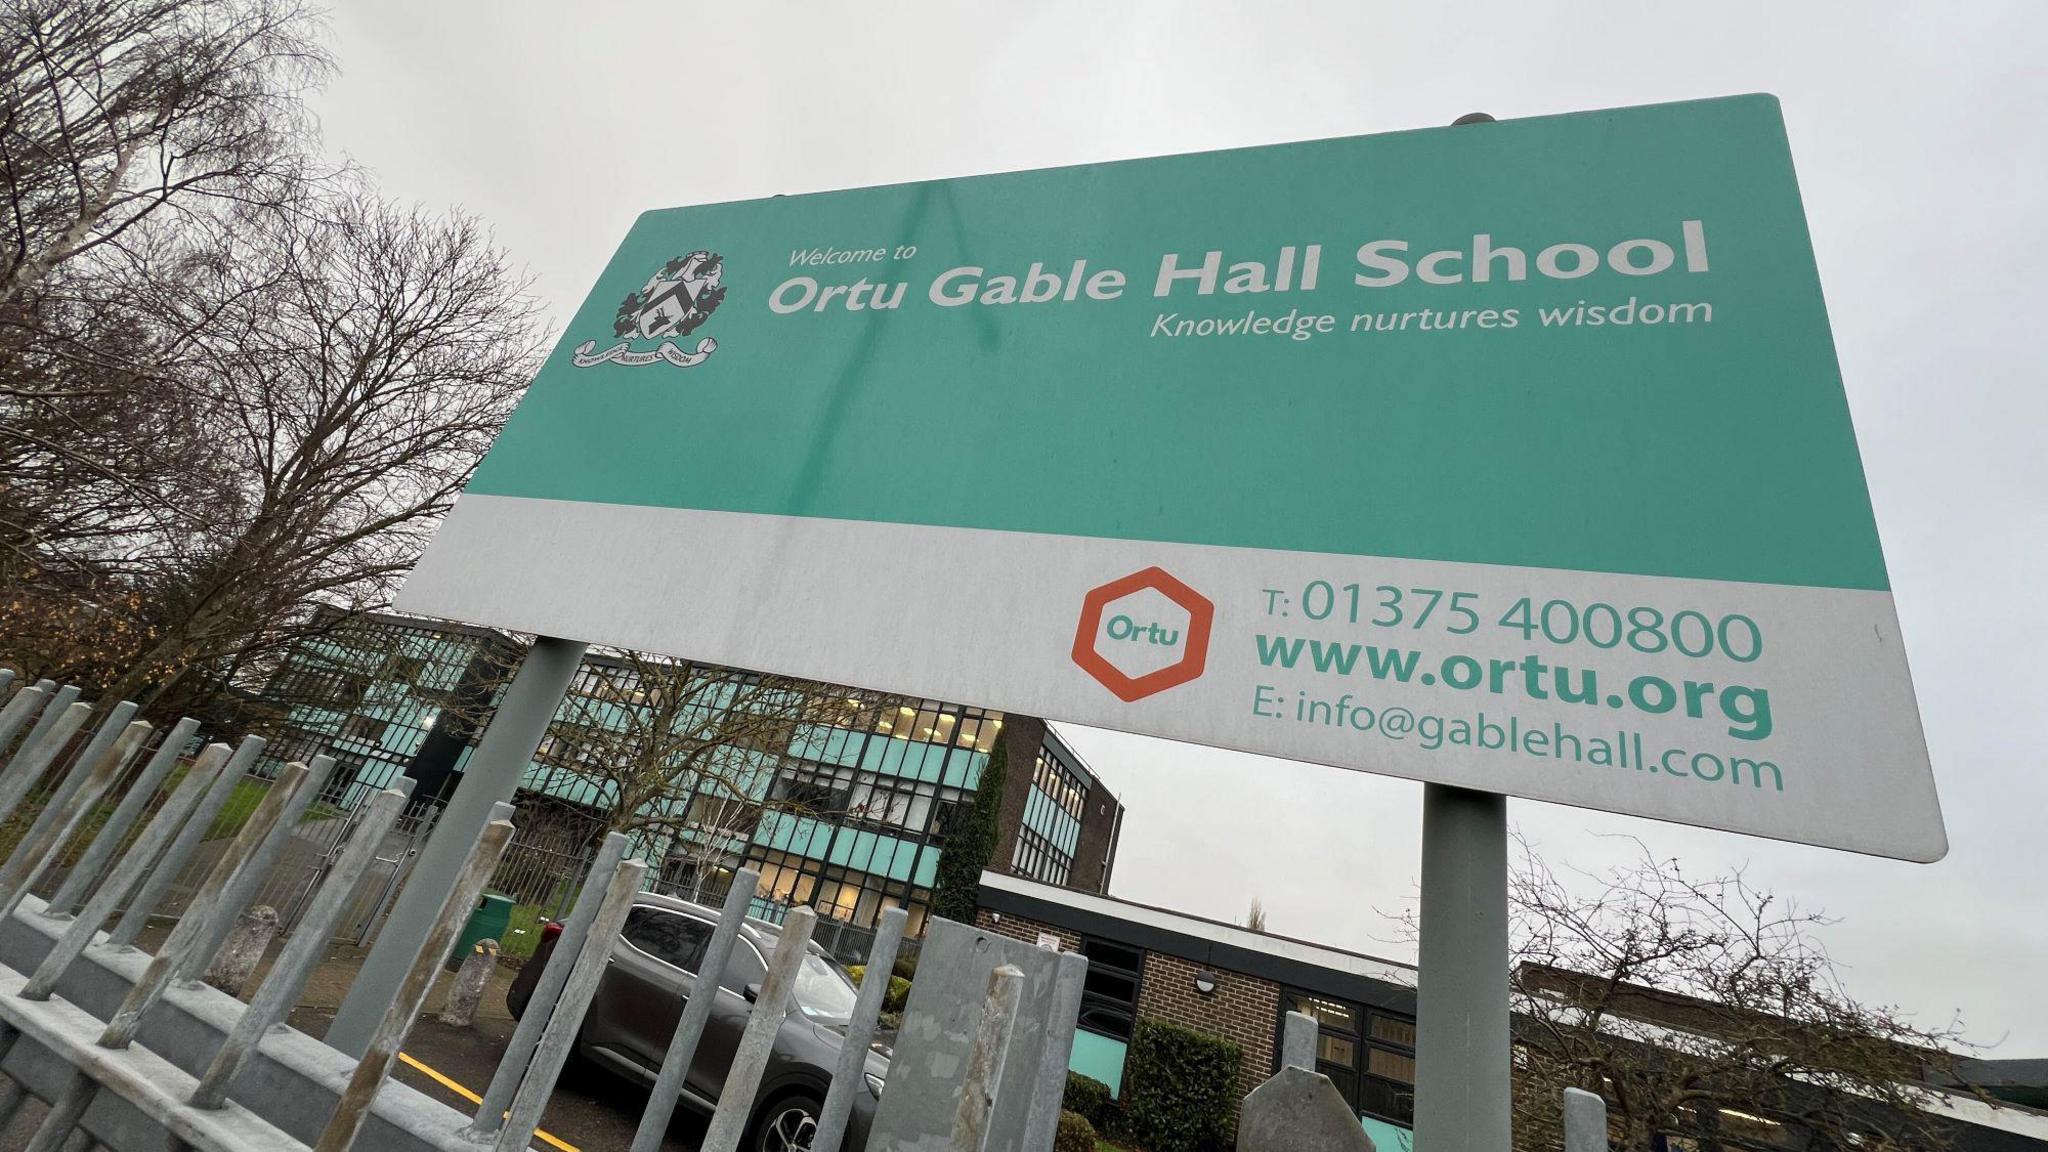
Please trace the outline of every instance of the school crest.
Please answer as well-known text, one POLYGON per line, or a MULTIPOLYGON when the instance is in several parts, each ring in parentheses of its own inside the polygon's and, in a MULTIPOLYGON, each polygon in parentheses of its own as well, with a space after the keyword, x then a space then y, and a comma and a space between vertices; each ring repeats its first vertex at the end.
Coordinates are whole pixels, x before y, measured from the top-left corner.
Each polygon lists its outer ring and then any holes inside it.
POLYGON ((596 340, 586 341, 576 348, 572 359, 577 368, 609 363, 637 366, 662 362, 684 369, 704 362, 717 348, 716 340, 707 336, 697 340, 694 350, 687 351, 676 342, 691 335, 711 317, 725 296, 722 256, 707 250, 697 250, 667 261, 640 290, 629 294, 618 308, 612 329, 616 343, 599 351, 596 340))

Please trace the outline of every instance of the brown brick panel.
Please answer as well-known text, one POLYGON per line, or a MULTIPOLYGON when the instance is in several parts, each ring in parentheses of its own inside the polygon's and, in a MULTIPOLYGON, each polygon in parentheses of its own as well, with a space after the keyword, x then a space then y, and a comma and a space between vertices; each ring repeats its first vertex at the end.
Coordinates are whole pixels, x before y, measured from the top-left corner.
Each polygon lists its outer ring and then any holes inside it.
POLYGON ((1208 969, 1216 976, 1217 990, 1207 996, 1195 991, 1194 980, 1205 966, 1176 957, 1154 952, 1146 952, 1138 1008, 1140 1017, 1155 1018, 1236 1043, 1242 1051, 1237 1094, 1240 1099, 1273 1074, 1274 1042, 1279 1014, 1280 988, 1276 983, 1220 969, 1208 969))
POLYGON ((1076 933, 1015 915, 995 913, 986 908, 979 908, 976 914, 976 927, 990 933, 1035 944, 1040 933, 1051 933, 1059 938, 1064 951, 1079 952, 1081 939, 1076 933))

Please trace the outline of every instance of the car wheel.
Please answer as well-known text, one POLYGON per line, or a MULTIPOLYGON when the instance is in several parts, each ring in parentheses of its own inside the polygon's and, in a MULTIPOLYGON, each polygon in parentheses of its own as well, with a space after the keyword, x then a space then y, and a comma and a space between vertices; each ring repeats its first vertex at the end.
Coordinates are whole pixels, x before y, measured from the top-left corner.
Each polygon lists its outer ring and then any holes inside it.
POLYGON ((754 1152, 806 1152, 810 1147, 817 1128, 817 1120, 823 1106, 815 1097, 799 1094, 779 1098, 764 1110, 757 1123, 751 1147, 754 1152))

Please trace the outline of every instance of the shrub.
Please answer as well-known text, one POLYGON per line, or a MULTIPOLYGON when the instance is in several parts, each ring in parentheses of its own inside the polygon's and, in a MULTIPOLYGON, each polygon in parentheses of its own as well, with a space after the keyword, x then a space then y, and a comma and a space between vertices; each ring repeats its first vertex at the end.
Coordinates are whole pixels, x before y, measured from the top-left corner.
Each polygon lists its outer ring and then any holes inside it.
POLYGON ((917 971, 919 952, 911 952, 897 957, 892 969, 893 974, 906 980, 914 980, 917 971))
POLYGON ((1087 1119, 1073 1111, 1063 1111, 1059 1118, 1052 1152, 1096 1152, 1097 1145, 1095 1129, 1087 1119))
MULTIPOLYGON (((911 981, 891 972, 882 1007, 883 1012, 901 1013, 904 1009, 911 990, 911 981)), ((848 966, 847 971, 857 986, 863 982, 866 970, 864 965, 848 966)))
POLYGON ((1107 1131, 1111 1126, 1107 1121, 1114 1104, 1113 1094, 1106 1083, 1069 1070, 1062 1105, 1064 1109, 1082 1116, 1098 1131, 1107 1131))
POLYGON ((1216 1152, 1229 1149, 1236 1104, 1235 1084, 1241 1058, 1240 1048, 1233 1043, 1156 1020, 1139 1019, 1126 1056, 1117 1135, 1154 1152, 1216 1152))

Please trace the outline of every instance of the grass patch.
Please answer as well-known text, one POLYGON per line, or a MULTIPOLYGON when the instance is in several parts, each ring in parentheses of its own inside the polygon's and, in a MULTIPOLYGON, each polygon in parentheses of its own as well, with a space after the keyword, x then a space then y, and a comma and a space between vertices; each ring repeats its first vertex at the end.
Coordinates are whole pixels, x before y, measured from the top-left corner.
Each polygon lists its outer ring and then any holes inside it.
POLYGON ((531 957, 536 950, 540 939, 539 928, 542 917, 540 908, 534 905, 520 904, 511 908, 509 922, 503 937, 499 942, 499 956, 525 960, 531 957))
MULTIPOLYGON (((250 777, 237 782, 203 839, 211 841, 231 837, 240 832, 271 788, 273 781, 250 777)), ((344 814, 340 809, 317 801, 308 806, 300 820, 301 824, 336 818, 344 814)))

